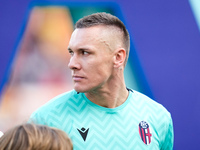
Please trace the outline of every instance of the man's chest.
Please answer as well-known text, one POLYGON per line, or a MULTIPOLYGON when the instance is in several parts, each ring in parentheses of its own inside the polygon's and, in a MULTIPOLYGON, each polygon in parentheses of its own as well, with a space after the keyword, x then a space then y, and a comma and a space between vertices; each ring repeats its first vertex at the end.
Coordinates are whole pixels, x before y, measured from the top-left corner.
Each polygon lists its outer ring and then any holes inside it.
POLYGON ((148 122, 148 119, 144 120, 138 116, 136 118, 132 115, 126 116, 111 114, 104 114, 98 115, 93 114, 88 116, 86 115, 81 118, 77 117, 72 121, 70 127, 69 125, 70 131, 65 125, 66 132, 71 131, 68 133, 73 142, 74 148, 75 149, 131 149, 135 148, 139 149, 155 149, 153 150, 159 149, 159 140, 155 130, 155 128, 152 122, 148 122))

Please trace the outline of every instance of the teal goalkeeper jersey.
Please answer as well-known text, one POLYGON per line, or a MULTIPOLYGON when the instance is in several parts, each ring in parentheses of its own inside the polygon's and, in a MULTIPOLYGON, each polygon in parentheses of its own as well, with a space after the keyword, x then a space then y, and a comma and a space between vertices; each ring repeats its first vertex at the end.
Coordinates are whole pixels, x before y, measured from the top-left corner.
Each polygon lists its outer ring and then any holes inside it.
POLYGON ((161 105, 142 94, 133 90, 129 90, 129 95, 126 101, 121 105, 115 108, 106 108, 95 104, 88 99, 87 98, 84 93, 78 93, 75 90, 59 95, 41 107, 31 115, 30 121, 33 121, 34 123, 46 125, 58 128, 65 131, 71 139, 73 144, 74 150, 173 150, 173 127, 170 113, 161 105))

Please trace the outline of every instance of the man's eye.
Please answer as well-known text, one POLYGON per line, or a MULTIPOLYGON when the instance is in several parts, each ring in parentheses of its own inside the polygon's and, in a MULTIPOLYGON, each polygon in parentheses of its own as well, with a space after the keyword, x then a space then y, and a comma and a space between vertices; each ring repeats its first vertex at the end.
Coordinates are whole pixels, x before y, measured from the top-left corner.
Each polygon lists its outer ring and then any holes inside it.
POLYGON ((75 53, 73 51, 69 51, 69 53, 71 56, 75 53))
POLYGON ((90 54, 86 51, 82 51, 82 54, 85 55, 90 54))

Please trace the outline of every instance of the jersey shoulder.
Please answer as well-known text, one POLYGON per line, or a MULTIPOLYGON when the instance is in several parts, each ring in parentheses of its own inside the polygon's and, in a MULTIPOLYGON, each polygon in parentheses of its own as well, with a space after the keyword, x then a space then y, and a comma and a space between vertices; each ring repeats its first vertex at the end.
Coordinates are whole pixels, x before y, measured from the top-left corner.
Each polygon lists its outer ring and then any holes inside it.
POLYGON ((140 106, 142 105, 144 109, 145 107, 154 111, 158 111, 159 112, 161 111, 166 114, 170 116, 170 113, 169 112, 163 105, 147 96, 137 91, 134 91, 133 89, 133 91, 135 98, 135 102, 139 104, 140 106))
MULTIPOLYGON (((57 111, 61 111, 63 107, 64 109, 65 107, 66 109, 70 102, 74 101, 72 100, 77 100, 78 95, 76 91, 75 90, 71 90, 71 91, 66 92, 59 95, 55 97, 40 107, 34 112, 32 113, 31 118, 34 118, 38 116, 39 115, 41 117, 45 118, 45 117, 53 112, 57 111)), ((76 102, 77 104, 77 101, 76 102)))

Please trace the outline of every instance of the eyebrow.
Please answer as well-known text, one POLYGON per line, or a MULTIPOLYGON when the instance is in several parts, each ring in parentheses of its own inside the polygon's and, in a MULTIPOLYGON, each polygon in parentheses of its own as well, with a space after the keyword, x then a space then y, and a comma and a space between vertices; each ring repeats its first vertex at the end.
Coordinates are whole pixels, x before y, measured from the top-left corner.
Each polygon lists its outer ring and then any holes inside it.
MULTIPOLYGON (((89 51, 93 50, 89 47, 85 47, 85 49, 83 46, 82 48, 78 48, 77 51, 82 51, 85 50, 83 51, 87 50, 91 50, 89 51)), ((74 51, 69 47, 68 47, 68 51, 74 51)))
POLYGON ((67 49, 69 53, 73 52, 73 51, 69 46, 67 49))

